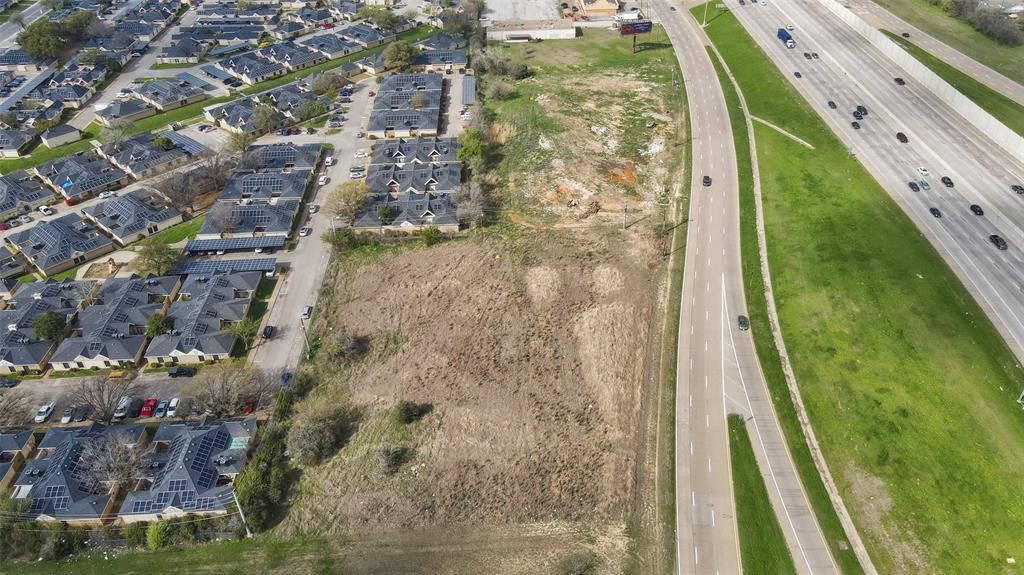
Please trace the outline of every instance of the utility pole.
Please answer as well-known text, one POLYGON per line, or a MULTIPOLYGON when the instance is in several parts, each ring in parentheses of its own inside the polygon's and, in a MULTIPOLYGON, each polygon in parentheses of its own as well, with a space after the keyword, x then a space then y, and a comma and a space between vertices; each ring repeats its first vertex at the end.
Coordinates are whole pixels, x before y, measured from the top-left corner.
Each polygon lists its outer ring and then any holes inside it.
POLYGON ((307 361, 311 355, 311 348, 307 333, 306 328, 304 321, 302 317, 300 317, 300 324, 305 343, 307 355, 307 361))
POLYGON ((244 526, 246 533, 247 538, 252 538, 252 533, 249 527, 245 518, 244 513, 237 498, 237 495, 234 489, 232 489, 232 495, 235 502, 244 526))
POLYGON ((627 227, 627 207, 625 203, 625 197, 623 200, 623 217, 622 228, 624 231, 627 227))

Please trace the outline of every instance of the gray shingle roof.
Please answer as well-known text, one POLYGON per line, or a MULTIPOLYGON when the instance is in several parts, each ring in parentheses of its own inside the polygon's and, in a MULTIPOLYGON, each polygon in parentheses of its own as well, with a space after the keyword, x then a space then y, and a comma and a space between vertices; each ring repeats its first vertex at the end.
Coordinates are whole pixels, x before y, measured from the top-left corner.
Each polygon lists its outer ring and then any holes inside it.
POLYGON ((84 208, 83 212, 102 227, 118 237, 126 239, 133 234, 146 232, 151 224, 161 224, 180 217, 181 212, 165 203, 159 196, 142 190, 135 190, 119 197, 115 197, 84 208))
POLYGON ((55 219, 40 222, 30 229, 13 233, 8 237, 8 241, 17 246, 26 257, 43 270, 48 270, 76 257, 112 244, 111 240, 99 232, 92 223, 84 220, 77 214, 72 213, 55 219))
POLYGON ((466 43, 464 39, 453 36, 443 33, 437 33, 417 43, 417 46, 425 50, 451 50, 465 47, 466 43))
POLYGON ((370 166, 367 176, 367 183, 372 192, 384 192, 388 191, 399 192, 411 191, 418 192, 449 192, 454 190, 461 180, 461 166, 457 163, 433 165, 406 164, 402 167, 392 164, 375 164, 370 166))
POLYGON ((154 338, 146 352, 146 358, 169 357, 176 354, 228 355, 234 345, 236 337, 222 330, 222 322, 233 323, 245 317, 263 273, 256 272, 217 273, 210 275, 190 275, 180 289, 178 298, 171 304, 168 315, 172 320, 174 327, 171 334, 164 334, 154 338))
POLYGON ((435 73, 411 73, 409 74, 392 74, 383 77, 379 87, 378 93, 392 91, 429 90, 441 90, 443 85, 443 75, 435 73))
POLYGON ((377 228, 382 224, 378 214, 378 206, 389 205, 396 215, 390 225, 394 227, 438 225, 450 225, 458 223, 456 205, 448 194, 435 195, 430 193, 424 194, 405 192, 394 194, 374 194, 364 205, 356 219, 355 228, 377 228))
POLYGON ((303 144, 278 143, 266 145, 256 145, 248 148, 245 155, 246 163, 245 167, 251 169, 284 169, 288 168, 311 169, 316 167, 322 150, 322 144, 303 144))
POLYGON ((77 328, 82 335, 64 339, 50 359, 51 363, 74 362, 82 358, 93 359, 101 357, 114 361, 129 361, 135 359, 146 342, 146 326, 149 318, 162 308, 164 299, 171 295, 179 280, 177 276, 108 279, 101 287, 94 302, 79 314, 77 328))
POLYGON ((299 200, 280 200, 275 203, 257 202, 245 205, 235 205, 223 203, 231 208, 232 222, 230 229, 222 230, 215 218, 207 217, 197 235, 198 239, 211 239, 220 237, 222 233, 237 236, 253 235, 260 233, 271 235, 283 235, 289 233, 300 206, 299 200))
POLYGON ((256 421, 253 416, 242 420, 217 421, 207 417, 200 421, 184 422, 162 422, 152 441, 166 445, 166 449, 153 454, 150 469, 153 469, 150 489, 128 493, 121 507, 120 516, 171 512, 173 510, 183 512, 221 512, 233 505, 233 484, 218 485, 219 476, 233 477, 238 474, 244 463, 246 449, 256 430, 256 421))
POLYGON ((0 214, 5 214, 12 211, 27 211, 32 206, 43 202, 53 197, 53 192, 37 180, 31 177, 27 172, 19 170, 0 176, 0 214))
POLYGON ((19 151, 33 140, 36 136, 35 130, 24 130, 0 129, 0 150, 15 150, 19 151))
POLYGON ((174 147, 168 150, 154 143, 154 135, 148 132, 143 132, 120 142, 113 142, 102 145, 101 152, 116 165, 127 171, 136 174, 152 169, 164 170, 168 169, 186 158, 189 154, 179 147, 174 147))
POLYGON ((287 172, 271 171, 252 172, 244 171, 235 172, 218 198, 219 201, 236 201, 244 199, 263 200, 270 200, 276 198, 288 200, 301 200, 307 184, 312 176, 312 171, 308 169, 298 169, 287 172))
POLYGON ((421 133, 437 133, 440 121, 438 108, 417 110, 408 109, 400 110, 373 110, 368 120, 367 131, 374 132, 393 130, 401 132, 415 130, 421 133))
POLYGON ((418 101, 419 106, 418 111, 435 110, 439 113, 441 101, 441 90, 420 90, 418 91, 381 91, 375 98, 373 102, 373 110, 413 110, 410 101, 415 97, 418 101))
POLYGON ((62 282, 48 281, 23 284, 8 302, 8 306, 0 312, 0 326, 3 330, 0 334, 0 364, 11 366, 25 366, 39 364, 52 347, 54 342, 38 340, 32 326, 33 318, 47 311, 53 311, 67 320, 74 316, 83 300, 87 298, 95 286, 95 282, 66 280, 62 282))
POLYGON ((148 109, 155 111, 152 105, 137 99, 133 98, 125 100, 116 100, 106 107, 96 113, 108 121, 129 117, 148 109))
POLYGON ((182 102, 198 96, 205 95, 205 92, 199 88, 186 83, 182 86, 184 82, 161 79, 147 81, 140 87, 136 89, 141 95, 155 104, 162 107, 182 102))
POLYGON ((457 162, 458 140, 454 138, 419 137, 411 139, 392 139, 379 142, 373 146, 371 157, 371 164, 424 164, 457 162))
POLYGON ((67 197, 79 199, 99 191, 103 191, 120 185, 116 183, 126 178, 126 174, 121 170, 110 166, 105 160, 91 153, 82 153, 65 157, 40 165, 35 168, 38 174, 52 186, 60 189, 62 194, 67 197))
POLYGON ((418 55, 413 62, 413 66, 442 66, 446 65, 461 66, 465 66, 468 62, 468 57, 466 51, 461 49, 453 50, 425 50, 418 55))

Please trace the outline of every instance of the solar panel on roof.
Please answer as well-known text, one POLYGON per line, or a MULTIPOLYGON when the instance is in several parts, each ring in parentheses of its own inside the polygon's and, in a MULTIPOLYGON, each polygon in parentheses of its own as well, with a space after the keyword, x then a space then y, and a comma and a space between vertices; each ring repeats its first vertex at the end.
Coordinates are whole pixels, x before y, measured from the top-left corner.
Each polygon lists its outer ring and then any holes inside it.
POLYGON ((216 272, 251 271, 273 272, 276 268, 276 258, 262 258, 240 259, 234 260, 191 260, 185 262, 175 270, 175 274, 212 274, 216 272))

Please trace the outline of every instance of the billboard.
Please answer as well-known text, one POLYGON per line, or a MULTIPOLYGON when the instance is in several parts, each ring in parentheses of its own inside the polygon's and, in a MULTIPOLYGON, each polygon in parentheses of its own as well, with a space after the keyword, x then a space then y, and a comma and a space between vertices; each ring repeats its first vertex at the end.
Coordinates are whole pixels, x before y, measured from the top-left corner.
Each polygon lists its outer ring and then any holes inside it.
POLYGON ((628 36, 640 34, 649 33, 652 31, 652 22, 649 20, 639 20, 631 22, 622 22, 619 28, 621 36, 628 36))

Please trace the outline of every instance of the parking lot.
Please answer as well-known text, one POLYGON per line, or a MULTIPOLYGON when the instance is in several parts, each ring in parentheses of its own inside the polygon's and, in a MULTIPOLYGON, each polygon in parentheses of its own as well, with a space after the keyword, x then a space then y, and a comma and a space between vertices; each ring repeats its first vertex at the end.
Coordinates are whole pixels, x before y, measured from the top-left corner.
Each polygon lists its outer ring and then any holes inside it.
POLYGON ((559 18, 557 4, 549 0, 490 0, 487 4, 482 17, 495 21, 518 20, 551 20, 559 18))

